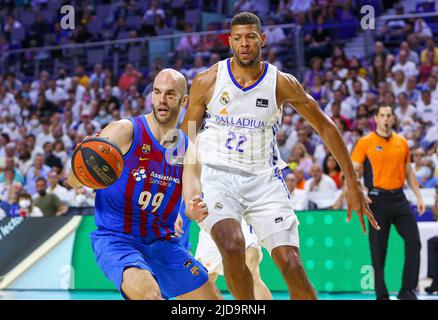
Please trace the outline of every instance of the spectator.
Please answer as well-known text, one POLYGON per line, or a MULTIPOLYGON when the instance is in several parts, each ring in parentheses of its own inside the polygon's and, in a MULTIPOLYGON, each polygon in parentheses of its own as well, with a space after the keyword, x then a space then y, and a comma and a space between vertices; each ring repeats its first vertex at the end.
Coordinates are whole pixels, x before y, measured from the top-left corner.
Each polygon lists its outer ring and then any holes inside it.
POLYGON ((438 64, 438 47, 436 47, 434 41, 433 37, 427 38, 426 45, 425 49, 422 50, 420 56, 421 63, 426 62, 428 61, 427 56, 428 52, 433 52, 434 56, 434 64, 438 64))
POLYGON ((80 187, 82 188, 76 188, 71 190, 72 193, 71 204, 72 207, 93 207, 95 202, 94 203, 94 199, 91 194, 85 187, 80 187))
POLYGON ((422 62, 420 66, 419 73, 419 83, 422 84, 425 82, 432 73, 433 66, 434 67, 438 65, 435 62, 435 55, 434 51, 428 51, 426 57, 426 61, 422 62))
POLYGON ((285 179, 285 183, 288 189, 290 195, 291 203, 292 201, 292 206, 295 211, 300 211, 307 210, 308 208, 308 201, 306 192, 304 190, 296 188, 297 180, 294 174, 290 173, 286 175, 285 179))
POLYGON ((194 64, 193 68, 189 69, 187 72, 187 76, 189 84, 190 85, 195 76, 201 72, 205 71, 208 68, 204 66, 204 62, 202 57, 201 55, 197 55, 194 60, 194 64))
POLYGON ((46 191, 47 191, 48 194, 54 194, 66 205, 71 205, 71 198, 69 190, 68 190, 60 184, 59 175, 57 171, 55 170, 51 170, 48 175, 48 179, 49 185, 46 191))
POLYGON ((319 15, 316 20, 316 27, 311 34, 306 35, 304 39, 305 46, 305 53, 306 59, 310 59, 315 56, 318 56, 326 59, 329 55, 330 49, 330 43, 331 39, 329 31, 324 26, 325 21, 323 16, 319 15))
POLYGON ((421 188, 431 188, 435 187, 436 184, 438 184, 438 178, 434 176, 435 168, 435 166, 433 162, 430 158, 423 158, 420 164, 420 168, 416 173, 419 184, 421 188))
POLYGON ((438 91, 437 80, 436 76, 432 75, 431 75, 427 78, 427 82, 426 84, 431 91, 431 96, 432 100, 438 100, 438 91))
POLYGON ((416 76, 411 76, 407 78, 407 85, 406 92, 410 103, 414 104, 419 100, 420 96, 420 92, 417 88, 417 81, 416 76))
POLYGON ((52 135, 55 142, 56 143, 57 141, 61 141, 65 147, 65 148, 70 149, 72 146, 72 142, 70 138, 65 134, 64 133, 63 129, 61 124, 57 125, 54 125, 52 128, 52 135))
POLYGON ((390 83, 392 91, 396 97, 399 93, 406 92, 407 86, 405 75, 403 71, 404 70, 399 69, 393 74, 393 78, 390 83))
POLYGON ((311 156, 308 154, 306 149, 304 145, 300 143, 296 143, 292 148, 292 150, 291 154, 288 159, 289 164, 289 168, 293 171, 298 167, 302 169, 305 175, 309 175, 310 173, 311 168, 313 164, 313 160, 311 156))
POLYGON ((50 116, 54 114, 58 109, 55 103, 46 99, 45 93, 40 93, 38 96, 38 100, 36 104, 37 113, 40 118, 50 118, 50 116))
POLYGON ((438 122, 438 101, 433 101, 431 98, 431 92, 428 86, 424 86, 421 91, 421 97, 419 101, 417 101, 417 113, 418 117, 423 123, 428 124, 433 124, 438 122))
POLYGON ((295 174, 296 182, 296 188, 302 190, 304 190, 305 184, 306 181, 304 172, 300 167, 296 167, 293 171, 294 176, 295 174))
POLYGON ((82 86, 86 89, 89 88, 90 83, 90 79, 87 74, 86 75, 85 68, 81 65, 77 65, 75 68, 75 78, 77 78, 77 80, 78 84, 82 86))
POLYGON ((338 189, 341 188, 341 171, 340 167, 333 156, 331 154, 327 154, 323 161, 323 165, 322 166, 324 174, 325 174, 333 179, 338 189))
POLYGON ((336 103, 339 107, 340 105, 340 114, 346 118, 351 120, 354 116, 354 111, 352 110, 350 105, 344 100, 344 96, 341 90, 336 90, 333 95, 333 99, 327 103, 327 105, 324 110, 326 114, 330 117, 333 117, 333 112, 332 107, 333 103, 336 103))
POLYGON ((376 41, 374 45, 374 51, 371 55, 371 59, 370 60, 371 64, 374 64, 376 58, 379 57, 381 58, 385 66, 385 69, 388 69, 388 67, 392 62, 394 58, 388 51, 385 47, 383 42, 381 41, 376 41))
POLYGON ((95 83, 95 81, 98 85, 98 88, 102 88, 104 84, 105 78, 106 76, 104 72, 101 64, 95 64, 93 70, 93 72, 90 77, 90 83, 95 83))
POLYGON ((48 217, 64 215, 67 211, 68 207, 64 205, 61 201, 55 194, 51 193, 47 193, 47 183, 45 178, 39 177, 36 181, 35 186, 37 193, 33 197, 33 201, 35 206, 39 208, 43 213, 44 217, 48 217))
MULTIPOLYGON (((404 51, 408 53, 408 61, 410 61, 417 65, 419 64, 419 56, 417 52, 411 49, 411 48, 408 42, 407 41, 403 41, 400 45, 400 51, 404 51)), ((398 60, 399 59, 397 55, 397 62, 398 60)))
POLYGON ((361 81, 357 80, 354 80, 352 84, 353 88, 353 93, 349 97, 345 99, 345 103, 349 105, 348 109, 355 113, 359 105, 365 103, 366 96, 362 89, 362 85, 361 81))
MULTIPOLYGON (((7 157, 5 161, 4 171, 8 170, 12 171, 13 177, 13 182, 18 182, 23 185, 24 181, 24 180, 22 172, 17 168, 15 164, 16 162, 14 158, 15 157, 7 157)), ((7 173, 3 172, 0 175, 0 182, 5 182, 6 178, 6 174, 7 173)))
POLYGON ((50 130, 50 124, 48 120, 47 120, 42 123, 42 127, 43 131, 36 137, 36 142, 38 146, 39 147, 43 147, 43 145, 47 142, 54 142, 54 138, 50 130))
POLYGON ((266 35, 266 43, 269 47, 279 45, 285 44, 286 40, 286 36, 282 28, 275 26, 274 18, 270 17, 266 19, 266 25, 264 31, 266 35))
POLYGON ((68 155, 67 154, 66 149, 62 140, 56 140, 54 144, 53 145, 53 155, 54 155, 61 160, 62 165, 63 167, 66 163, 68 159, 68 155))
POLYGON ((311 69, 307 71, 306 72, 304 77, 303 86, 305 88, 309 86, 313 86, 315 84, 314 79, 317 76, 323 77, 324 76, 323 65, 323 61, 320 57, 315 57, 310 60, 310 65, 311 69))
POLYGON ((34 161, 34 165, 30 167, 27 173, 26 178, 26 183, 25 188, 29 194, 34 195, 37 191, 36 187, 36 183, 37 179, 42 178, 47 179, 48 175, 48 174, 51 170, 50 167, 44 164, 44 154, 37 154, 34 161))
POLYGON ((53 144, 50 142, 46 142, 43 147, 45 160, 45 165, 59 172, 61 171, 63 167, 61 159, 57 157, 53 154, 53 144))
POLYGON ((386 76, 387 72, 384 61, 382 57, 383 56, 376 56, 373 62, 370 75, 371 77, 371 83, 374 88, 377 88, 379 83, 386 80, 386 76))
POLYGON ((137 71, 132 64, 128 63, 125 68, 125 72, 122 75, 119 80, 118 87, 119 87, 121 91, 126 91, 132 85, 137 85, 137 83, 141 75, 140 72, 137 71))
POLYGON ((143 22, 147 25, 154 25, 156 21, 155 16, 160 16, 163 20, 166 18, 164 10, 158 7, 158 1, 156 0, 151 0, 150 4, 150 8, 146 11, 143 17, 143 22))
POLYGON ((415 64, 412 62, 408 60, 408 54, 405 50, 401 50, 399 54, 399 59, 398 63, 393 66, 391 70, 393 74, 394 73, 398 70, 402 70, 406 76, 417 76, 419 72, 415 64))
POLYGON ((184 31, 187 35, 182 36, 179 42, 177 49, 178 53, 180 53, 184 56, 188 56, 192 53, 197 51, 200 49, 201 39, 198 34, 193 34, 193 26, 191 23, 187 23, 186 22, 184 31))
POLYGON ((86 129, 89 124, 92 124, 96 131, 100 131, 101 130, 101 126, 100 125, 96 120, 92 120, 90 111, 87 110, 83 110, 81 113, 81 119, 80 123, 77 128, 77 133, 81 134, 82 135, 86 135, 86 129))
MULTIPOLYGON (((380 32, 381 36, 381 39, 385 40, 385 42, 395 41, 399 41, 404 39, 410 30, 410 27, 403 18, 396 18, 385 21, 386 23, 382 28, 380 32)), ((396 15, 400 16, 404 14, 404 9, 402 4, 395 5, 396 15)))
POLYGON ((432 31, 422 17, 417 17, 415 19, 413 32, 418 41, 423 41, 428 39, 429 38, 433 37, 432 31))
POLYGON ((318 164, 313 164, 311 171, 311 178, 306 181, 304 189, 308 193, 309 205, 309 209, 316 209, 321 210, 330 209, 333 205, 336 199, 336 193, 337 189, 336 184, 333 179, 325 174, 323 174, 321 166, 318 164))
POLYGON ((35 206, 31 196, 28 193, 24 192, 20 192, 17 196, 17 205, 14 205, 11 211, 11 216, 20 216, 24 218, 31 217, 43 217, 43 213, 40 209, 39 207, 35 206))
POLYGON ((58 72, 58 78, 56 81, 56 86, 59 87, 65 91, 63 92, 68 92, 69 88, 70 89, 72 78, 67 76, 67 72, 66 72, 65 68, 60 68, 58 72))
POLYGON ((416 118, 416 114, 417 110, 413 105, 409 103, 408 96, 405 92, 402 92, 398 94, 397 98, 398 104, 394 112, 397 118, 399 124, 402 124, 406 122, 411 123, 413 123, 416 118))
POLYGON ((411 164, 415 174, 418 175, 418 171, 420 170, 422 161, 424 158, 426 154, 425 150, 421 147, 416 149, 412 152, 412 160, 413 160, 412 164, 411 164))
POLYGON ((56 80, 55 79, 51 79, 48 83, 49 87, 45 92, 45 96, 48 101, 52 102, 58 106, 60 105, 60 103, 68 97, 66 92, 62 87, 58 87, 56 84, 56 80))

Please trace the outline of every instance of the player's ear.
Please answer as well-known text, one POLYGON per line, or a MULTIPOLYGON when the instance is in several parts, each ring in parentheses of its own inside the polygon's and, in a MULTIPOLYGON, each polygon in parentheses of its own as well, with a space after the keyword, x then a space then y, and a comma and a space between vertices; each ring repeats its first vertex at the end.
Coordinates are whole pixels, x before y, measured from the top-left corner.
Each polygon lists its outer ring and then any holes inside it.
POLYGON ((264 31, 261 35, 262 44, 262 48, 266 46, 267 37, 265 32, 264 31))
POLYGON ((186 94, 186 96, 185 94, 181 100, 180 108, 181 107, 186 107, 188 103, 189 96, 186 94))

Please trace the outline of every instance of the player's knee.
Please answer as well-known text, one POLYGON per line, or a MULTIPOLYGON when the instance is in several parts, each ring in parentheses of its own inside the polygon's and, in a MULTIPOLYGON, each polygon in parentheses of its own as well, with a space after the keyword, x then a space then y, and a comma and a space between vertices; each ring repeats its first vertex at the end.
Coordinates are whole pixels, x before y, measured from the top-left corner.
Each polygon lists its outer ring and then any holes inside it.
POLYGON ((298 250, 297 250, 289 249, 291 250, 286 250, 282 252, 278 255, 279 264, 280 270, 281 268, 282 273, 295 272, 299 270, 303 269, 303 265, 298 250))

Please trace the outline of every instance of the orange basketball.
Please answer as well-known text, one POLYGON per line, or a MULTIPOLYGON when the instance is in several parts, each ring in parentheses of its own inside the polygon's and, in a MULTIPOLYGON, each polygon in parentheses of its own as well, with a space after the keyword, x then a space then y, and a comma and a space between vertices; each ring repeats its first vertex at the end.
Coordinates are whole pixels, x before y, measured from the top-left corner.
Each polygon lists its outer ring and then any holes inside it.
POLYGON ((71 165, 75 177, 84 185, 93 189, 103 189, 113 184, 121 175, 124 167, 123 156, 119 147, 107 139, 98 137, 93 137, 84 141, 79 145, 75 149, 72 156, 71 165))

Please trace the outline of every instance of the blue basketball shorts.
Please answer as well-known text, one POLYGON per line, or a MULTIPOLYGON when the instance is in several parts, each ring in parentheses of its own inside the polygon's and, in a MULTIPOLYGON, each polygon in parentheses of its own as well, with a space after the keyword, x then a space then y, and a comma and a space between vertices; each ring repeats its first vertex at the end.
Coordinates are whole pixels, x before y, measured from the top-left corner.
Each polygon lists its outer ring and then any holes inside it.
POLYGON ((128 268, 133 267, 149 271, 153 275, 159 286, 164 299, 173 298, 192 291, 200 287, 208 281, 208 273, 205 267, 193 257, 177 238, 173 238, 169 240, 158 239, 151 243, 146 244, 142 242, 140 237, 128 234, 103 229, 99 229, 90 234, 91 243, 97 263, 107 278, 113 282, 125 299, 126 297, 122 291, 123 272, 128 268))

